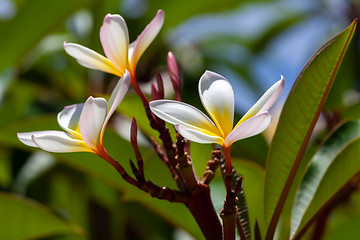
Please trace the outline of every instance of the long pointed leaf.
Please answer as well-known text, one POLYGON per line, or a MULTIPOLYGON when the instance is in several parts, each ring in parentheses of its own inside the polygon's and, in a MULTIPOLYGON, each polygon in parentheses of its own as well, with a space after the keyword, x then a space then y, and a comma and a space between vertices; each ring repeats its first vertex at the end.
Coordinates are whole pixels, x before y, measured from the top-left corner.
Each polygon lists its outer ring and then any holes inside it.
POLYGON ((285 104, 268 154, 267 161, 265 181, 265 194, 264 198, 265 218, 268 227, 266 239, 272 239, 283 207, 288 193, 290 189, 301 160, 304 154, 313 129, 316 123, 331 87, 344 55, 351 40, 356 26, 357 20, 355 20, 346 30, 329 41, 316 52, 307 63, 298 77, 293 87, 285 104))
MULTIPOLYGON (((333 161, 342 161, 342 164, 351 164, 347 162, 360 158, 356 156, 351 156, 352 160, 344 159, 339 159, 338 154, 347 147, 350 141, 360 137, 360 120, 357 121, 347 122, 338 128, 327 140, 324 144, 314 156, 308 169, 301 183, 296 196, 292 214, 291 227, 291 238, 292 238, 307 225, 308 221, 311 217, 315 216, 322 206, 315 206, 311 203, 320 201, 327 202, 332 195, 327 194, 325 195, 319 195, 319 192, 324 190, 319 189, 321 182, 323 187, 324 186, 323 182, 330 181, 324 178, 326 177, 331 178, 331 184, 334 180, 345 182, 343 179, 351 179, 353 172, 342 171, 338 169, 338 173, 341 172, 341 176, 337 179, 338 174, 334 176, 328 174, 329 169, 333 164, 337 164, 333 161), (318 200, 314 202, 315 195, 317 195, 318 200)), ((329 189, 333 189, 333 185, 329 185, 329 189)), ((329 193, 327 190, 325 193, 329 193)))

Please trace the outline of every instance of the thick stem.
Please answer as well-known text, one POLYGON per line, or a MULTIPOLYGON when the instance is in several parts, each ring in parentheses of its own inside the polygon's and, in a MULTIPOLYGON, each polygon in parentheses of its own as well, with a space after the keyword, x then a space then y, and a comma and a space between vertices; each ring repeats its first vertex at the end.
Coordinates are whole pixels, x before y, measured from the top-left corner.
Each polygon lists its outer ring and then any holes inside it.
POLYGON ((236 234, 235 235, 236 219, 237 218, 236 211, 236 207, 237 201, 236 194, 232 191, 228 193, 227 194, 223 209, 221 210, 220 215, 223 221, 223 240, 235 240, 236 234))
POLYGON ((232 176, 231 153, 231 145, 229 146, 223 146, 223 151, 225 158, 225 177, 226 193, 226 199, 222 210, 220 214, 223 221, 223 240, 235 240, 236 212, 236 208, 237 200, 236 193, 232 189, 232 176))
POLYGON ((200 183, 196 189, 192 193, 191 198, 189 202, 188 207, 191 213, 195 219, 201 230, 207 240, 217 240, 222 239, 222 227, 217 214, 213 206, 210 195, 210 190, 209 186, 200 183))

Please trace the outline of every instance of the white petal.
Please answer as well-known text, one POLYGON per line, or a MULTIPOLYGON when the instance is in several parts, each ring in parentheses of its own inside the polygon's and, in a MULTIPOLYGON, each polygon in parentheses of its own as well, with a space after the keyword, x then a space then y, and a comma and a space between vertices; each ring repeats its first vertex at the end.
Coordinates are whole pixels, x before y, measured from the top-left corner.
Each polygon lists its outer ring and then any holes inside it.
POLYGON ((105 18, 102 26, 100 30, 100 38, 105 54, 110 61, 119 69, 125 70, 128 66, 128 51, 129 41, 128 30, 125 22, 123 18, 119 15, 114 15, 108 14, 105 18))
POLYGON ((271 117, 269 113, 267 112, 262 112, 262 113, 255 116, 245 121, 233 130, 226 138, 224 144, 225 146, 229 146, 236 141, 242 139, 250 137, 258 134, 265 130, 269 125, 271 122, 271 117))
POLYGON ((98 149, 102 144, 102 139, 100 139, 100 133, 106 117, 108 109, 108 105, 105 99, 101 98, 97 98, 89 97, 85 103, 81 114, 79 124, 80 128, 80 132, 84 141, 90 148, 94 149, 98 149))
POLYGON ((48 133, 48 131, 36 131, 34 132, 29 132, 21 133, 17 133, 17 136, 20 141, 26 145, 33 147, 39 147, 33 142, 32 138, 32 135, 36 134, 40 136, 40 135, 44 134, 47 135, 48 133))
POLYGON ((105 128, 110 118, 123 99, 130 85, 130 75, 128 71, 126 70, 125 74, 123 76, 118 82, 112 93, 108 102, 108 112, 105 120, 101 130, 100 139, 102 139, 104 134, 105 128))
POLYGON ((132 73, 134 70, 135 72, 135 68, 138 61, 144 52, 152 42, 161 30, 164 20, 164 12, 161 10, 159 10, 154 18, 146 27, 143 31, 138 37, 133 44, 134 44, 133 48, 131 51, 131 55, 129 54, 130 65, 132 73))
POLYGON ((31 134, 32 142, 38 147, 46 151, 53 152, 92 152, 90 148, 86 145, 84 141, 78 140, 71 137, 66 133, 62 131, 40 131, 38 132, 32 132, 31 134))
POLYGON ((213 122, 203 113, 201 111, 194 107, 185 103, 169 100, 158 100, 150 102, 150 108, 155 115, 164 120, 172 124, 177 124, 214 136, 221 136, 220 133, 213 122))
POLYGON ((84 104, 82 103, 80 104, 76 104, 64 107, 64 108, 57 116, 57 120, 61 128, 67 132, 68 132, 80 139, 82 138, 81 135, 79 131, 79 121, 82 109, 84 104))
POLYGON ((67 53, 76 59, 79 63, 85 67, 110 73, 118 76, 122 76, 126 70, 122 69, 117 69, 108 59, 96 52, 90 49, 85 47, 78 44, 70 43, 64 43, 64 48, 67 53))
POLYGON ((274 104, 280 95, 284 87, 285 81, 283 77, 281 75, 281 79, 270 87, 263 95, 248 111, 240 120, 235 127, 235 128, 241 124, 243 122, 259 113, 261 113, 270 109, 273 104, 274 104))
POLYGON ((112 115, 113 113, 121 102, 127 92, 130 85, 130 81, 131 77, 130 78, 130 73, 126 70, 125 74, 119 80, 117 84, 112 93, 108 102, 108 115, 112 115))
POLYGON ((196 129, 187 127, 183 125, 175 125, 175 127, 180 134, 185 138, 195 142, 202 143, 217 143, 221 145, 223 144, 224 140, 224 139, 216 135, 210 135, 196 129))
POLYGON ((202 103, 209 114, 219 129, 223 129, 222 130, 223 137, 230 133, 233 128, 234 106, 234 93, 231 84, 224 77, 220 75, 210 71, 206 71, 200 79, 199 84, 199 93, 202 103))

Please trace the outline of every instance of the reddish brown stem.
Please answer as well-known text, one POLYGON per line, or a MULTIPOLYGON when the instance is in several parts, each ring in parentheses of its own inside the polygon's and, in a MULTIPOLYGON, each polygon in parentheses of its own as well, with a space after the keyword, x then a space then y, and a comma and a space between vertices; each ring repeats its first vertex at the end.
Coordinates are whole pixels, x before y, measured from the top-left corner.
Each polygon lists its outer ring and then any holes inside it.
POLYGON ((227 193, 225 203, 224 201, 224 206, 220 213, 220 215, 223 221, 223 240, 235 240, 235 236, 236 236, 235 232, 236 220, 237 217, 236 212, 236 207, 237 201, 236 194, 231 191, 227 193))
POLYGON ((131 74, 131 85, 134 90, 138 96, 139 96, 143 103, 143 106, 146 108, 148 108, 149 104, 149 102, 147 98, 143 92, 141 90, 139 86, 136 78, 135 73, 131 74))
POLYGON ((134 186, 138 187, 138 183, 135 179, 130 176, 122 166, 122 165, 112 158, 107 152, 104 147, 104 149, 100 152, 96 154, 105 160, 114 167, 124 180, 134 186))
POLYGON ((207 240, 217 240, 222 239, 222 227, 218 217, 214 209, 210 196, 210 190, 208 186, 200 183, 197 188, 197 189, 193 191, 188 206, 189 209, 195 219, 201 230, 207 240))
POLYGON ((182 191, 174 190, 170 189, 167 187, 160 187, 156 185, 150 181, 147 181, 142 183, 138 188, 148 193, 153 197, 155 198, 167 200, 171 202, 175 202, 187 204, 188 203, 190 198, 190 194, 186 192, 182 191))
POLYGON ((232 175, 231 152, 231 145, 229 146, 223 146, 223 151, 225 159, 225 179, 226 193, 226 199, 222 210, 220 215, 223 220, 223 240, 235 240, 236 213, 236 209, 237 199, 236 193, 232 189, 232 175))
POLYGON ((228 194, 231 192, 232 180, 232 173, 231 156, 231 146, 228 147, 224 146, 223 147, 223 151, 225 158, 225 182, 227 194, 228 194))
POLYGON ((137 119, 133 118, 131 126, 131 142, 133 149, 134 150, 140 174, 144 175, 143 162, 143 160, 138 147, 137 140, 137 127, 136 120, 137 119))

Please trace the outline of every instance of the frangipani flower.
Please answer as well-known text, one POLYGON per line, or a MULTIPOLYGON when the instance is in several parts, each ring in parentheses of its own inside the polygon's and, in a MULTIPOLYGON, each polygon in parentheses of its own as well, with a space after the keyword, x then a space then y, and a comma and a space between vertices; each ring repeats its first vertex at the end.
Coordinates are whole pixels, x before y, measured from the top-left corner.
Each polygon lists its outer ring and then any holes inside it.
POLYGON ((129 71, 132 78, 131 84, 133 87, 133 82, 135 78, 135 71, 137 63, 144 52, 160 31, 164 21, 164 12, 160 9, 155 17, 146 27, 143 31, 133 43, 129 44, 129 36, 127 26, 123 18, 119 15, 108 14, 105 18, 102 26, 100 30, 100 38, 106 57, 90 49, 75 43, 64 43, 64 47, 66 52, 73 57, 82 65, 88 68, 99 70, 116 75, 120 77, 124 74, 126 69, 129 71))
POLYGON ((53 152, 92 152, 100 156, 104 156, 107 154, 103 144, 103 137, 106 126, 110 118, 124 97, 130 85, 130 75, 127 70, 124 75, 119 81, 114 89, 108 102, 103 98, 97 98, 89 97, 85 103, 71 105, 66 107, 58 114, 57 119, 60 126, 64 131, 39 131, 22 133, 18 133, 19 140, 25 144, 32 147, 38 147, 46 151, 53 152))
POLYGON ((192 141, 202 143, 217 143, 229 149, 235 141, 249 137, 260 133, 268 127, 271 121, 271 117, 267 110, 273 105, 281 93, 284 86, 284 79, 283 77, 265 92, 265 93, 245 115, 241 119, 233 128, 234 110, 234 93, 232 87, 226 78, 220 75, 210 71, 206 71, 200 79, 198 88, 201 101, 211 119, 198 109, 185 103, 169 100, 158 100, 150 102, 150 107, 153 113, 160 118, 174 125, 182 136, 192 141))

